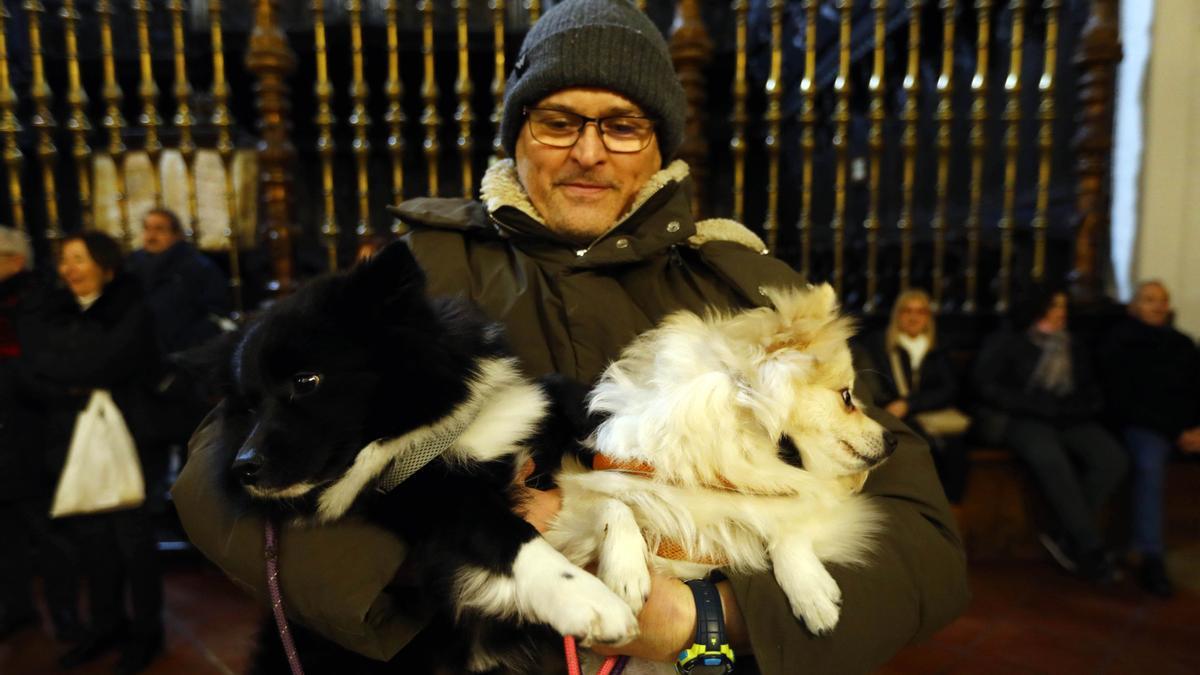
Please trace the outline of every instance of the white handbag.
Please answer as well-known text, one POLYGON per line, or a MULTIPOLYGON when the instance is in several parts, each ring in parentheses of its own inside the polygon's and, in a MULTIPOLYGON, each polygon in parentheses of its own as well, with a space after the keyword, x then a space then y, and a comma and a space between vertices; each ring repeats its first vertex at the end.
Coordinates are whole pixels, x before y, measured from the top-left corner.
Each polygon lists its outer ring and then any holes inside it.
POLYGON ((107 390, 94 390, 85 408, 77 417, 64 467, 58 482, 50 512, 52 518, 125 509, 141 506, 145 499, 145 488, 136 446, 120 411, 107 390))

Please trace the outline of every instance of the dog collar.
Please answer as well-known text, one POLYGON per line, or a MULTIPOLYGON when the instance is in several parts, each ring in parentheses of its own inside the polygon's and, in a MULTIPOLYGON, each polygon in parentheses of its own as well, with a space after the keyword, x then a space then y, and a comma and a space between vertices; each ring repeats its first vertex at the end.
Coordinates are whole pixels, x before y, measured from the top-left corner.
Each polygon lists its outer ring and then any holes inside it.
POLYGON ((423 436, 417 441, 406 444, 397 451, 394 458, 380 476, 376 489, 379 493, 388 493, 422 468, 451 448, 474 419, 474 415, 463 417, 446 426, 440 432, 423 436))

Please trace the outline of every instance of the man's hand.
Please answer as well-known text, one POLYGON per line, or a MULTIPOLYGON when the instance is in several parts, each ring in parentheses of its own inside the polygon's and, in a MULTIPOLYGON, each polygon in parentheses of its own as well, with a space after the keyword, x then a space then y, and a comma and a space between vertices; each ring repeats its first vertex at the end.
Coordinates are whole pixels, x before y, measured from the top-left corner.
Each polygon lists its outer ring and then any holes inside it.
POLYGON ((906 399, 896 399, 885 406, 885 410, 898 419, 902 419, 907 416, 909 409, 906 399))
MULTIPOLYGON (((602 655, 622 654, 662 662, 673 662, 681 650, 691 645, 695 632, 696 608, 691 590, 680 579, 654 575, 651 580, 650 593, 639 616, 640 636, 634 641, 618 647, 593 646, 593 650, 602 655)), ((526 494, 517 508, 517 514, 529 522, 540 532, 545 532, 561 507, 561 489, 539 490, 525 486, 525 482, 535 469, 531 459, 518 472, 516 482, 526 494)), ((725 581, 716 584, 722 600, 727 635, 735 650, 748 648, 745 625, 743 621, 729 582, 725 581)))
MULTIPOLYGON (((691 646, 695 635, 696 609, 692 591, 684 582, 673 577, 654 575, 651 581, 651 591, 639 616, 640 635, 636 640, 618 647, 593 646, 592 650, 602 655, 620 654, 660 662, 675 662, 680 651, 691 646)), ((730 582, 723 581, 716 584, 722 603, 727 637, 735 652, 747 652, 749 648, 745 628, 730 582)))
POLYGON ((1176 444, 1186 453, 1193 454, 1200 454, 1200 427, 1194 427, 1181 433, 1176 444))
POLYGON ((531 458, 519 471, 515 481, 524 493, 524 497, 516 507, 516 513, 536 528, 539 533, 545 533, 561 507, 561 490, 557 488, 543 491, 525 486, 525 482, 534 471, 534 463, 531 458))

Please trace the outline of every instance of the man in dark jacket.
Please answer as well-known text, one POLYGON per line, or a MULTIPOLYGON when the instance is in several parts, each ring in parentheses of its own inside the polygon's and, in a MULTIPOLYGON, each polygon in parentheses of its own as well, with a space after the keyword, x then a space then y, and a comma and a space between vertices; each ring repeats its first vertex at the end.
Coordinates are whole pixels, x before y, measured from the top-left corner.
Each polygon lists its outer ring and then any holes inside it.
POLYGON ((156 208, 147 212, 143 219, 143 247, 129 256, 128 268, 141 282, 146 293, 146 300, 154 316, 156 331, 164 353, 174 353, 196 345, 221 332, 216 319, 229 313, 230 305, 227 283, 217 266, 185 240, 182 225, 177 215, 168 209, 156 208))
POLYGON ((1200 352, 1192 339, 1170 326, 1171 309, 1169 292, 1160 282, 1150 281, 1140 284, 1129 306, 1129 317, 1113 329, 1103 348, 1101 360, 1109 409, 1120 426, 1131 458, 1133 483, 1132 498, 1132 548, 1140 556, 1139 581, 1148 592, 1164 597, 1171 596, 1173 589, 1163 562, 1164 547, 1162 505, 1167 461, 1174 446, 1188 452, 1200 452, 1200 352))
MULTIPOLYGON (((481 199, 415 199, 394 210, 411 229, 407 242, 427 274, 431 294, 462 294, 505 325, 512 345, 531 374, 558 373, 582 382, 591 382, 630 340, 674 310, 733 309, 766 305, 765 286, 803 283, 786 265, 769 256, 758 237, 732 221, 696 221, 690 209, 692 188, 686 164, 670 161, 682 140, 685 104, 665 43, 655 27, 631 3, 608 0, 568 0, 547 11, 526 37, 507 88, 501 136, 511 161, 497 162, 483 178, 481 199)), ((716 584, 740 673, 866 672, 882 664, 901 647, 944 626, 964 608, 967 598, 965 564, 960 542, 925 445, 898 422, 882 414, 901 446, 865 486, 888 517, 872 566, 831 570, 844 595, 841 621, 833 634, 815 638, 794 615, 772 573, 732 574, 716 584)), ((392 592, 391 582, 405 559, 403 543, 359 523, 285 532, 281 582, 293 617, 346 646, 379 659, 393 658, 421 632, 423 623, 412 599, 392 592)), ((213 488, 225 468, 215 464, 217 433, 210 420, 194 436, 189 462, 175 489, 176 503, 192 540, 238 581, 264 599, 261 521, 238 513, 213 488)), ((679 580, 657 578, 641 616, 642 637, 619 651, 671 662, 695 635, 697 610, 690 588, 679 580)), ((539 526, 557 510, 555 494, 532 491, 528 520, 539 526)))

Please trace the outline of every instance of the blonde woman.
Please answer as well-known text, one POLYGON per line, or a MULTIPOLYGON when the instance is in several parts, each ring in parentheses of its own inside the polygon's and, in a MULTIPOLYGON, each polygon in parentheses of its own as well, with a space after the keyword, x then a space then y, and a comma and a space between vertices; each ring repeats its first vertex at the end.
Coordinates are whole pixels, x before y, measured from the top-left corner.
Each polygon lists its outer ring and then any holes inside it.
POLYGON ((958 379, 945 352, 938 347, 931 301, 927 293, 919 288, 902 292, 893 307, 890 321, 886 329, 867 338, 860 348, 860 378, 865 381, 876 404, 904 421, 927 440, 932 450, 938 473, 947 496, 953 504, 960 501, 965 485, 967 466, 963 440, 969 420, 954 407, 959 389, 958 379))

